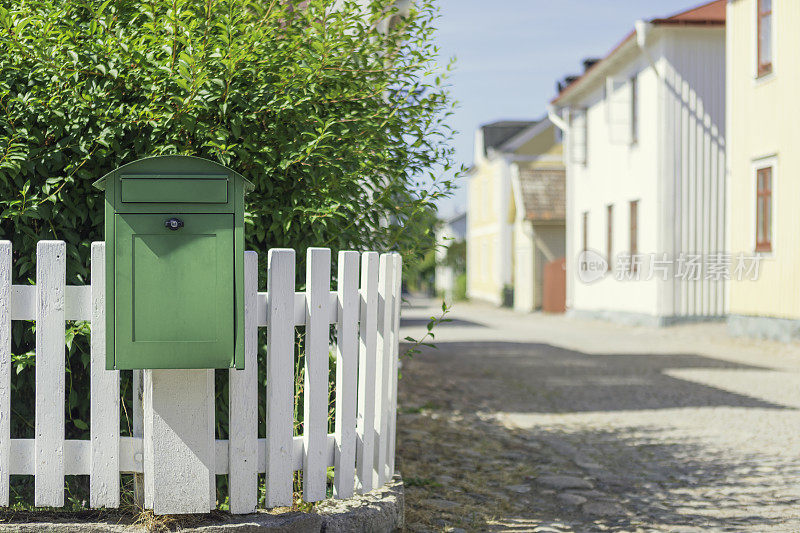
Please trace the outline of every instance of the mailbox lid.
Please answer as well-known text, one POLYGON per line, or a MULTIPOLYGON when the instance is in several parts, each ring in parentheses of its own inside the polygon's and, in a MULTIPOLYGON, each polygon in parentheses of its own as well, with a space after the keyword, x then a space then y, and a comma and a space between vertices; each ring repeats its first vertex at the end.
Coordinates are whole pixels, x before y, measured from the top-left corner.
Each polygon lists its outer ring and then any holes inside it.
POLYGON ((114 272, 115 308, 115 368, 120 369, 145 368, 228 368, 232 364, 235 340, 234 281, 234 214, 175 214, 184 224, 177 230, 168 229, 164 222, 173 217, 167 214, 116 214, 114 222, 116 267, 114 272))
POLYGON ((235 197, 233 180, 224 175, 217 174, 185 173, 164 173, 142 174, 131 173, 120 175, 119 179, 114 180, 115 194, 115 213, 235 213, 235 197))
POLYGON ((228 180, 226 176, 176 176, 172 175, 160 176, 129 176, 123 175, 121 179, 121 203, 175 203, 228 204, 228 180))

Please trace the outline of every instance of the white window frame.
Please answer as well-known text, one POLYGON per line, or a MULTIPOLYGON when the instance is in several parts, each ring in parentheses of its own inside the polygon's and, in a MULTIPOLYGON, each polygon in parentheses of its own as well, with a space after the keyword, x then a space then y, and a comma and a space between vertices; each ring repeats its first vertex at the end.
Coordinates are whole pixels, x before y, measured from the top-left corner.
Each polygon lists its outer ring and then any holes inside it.
POLYGON ((759 77, 758 38, 759 10, 759 0, 754 0, 753 15, 751 18, 751 40, 752 44, 751 63, 751 74, 755 85, 759 85, 767 82, 775 78, 777 72, 778 62, 778 54, 776 34, 777 34, 776 0, 772 0, 771 17, 771 50, 772 54, 771 69, 771 73, 759 77))
POLYGON ((586 166, 588 161, 588 107, 570 108, 570 128, 568 138, 569 162, 572 163, 586 166), (580 130, 583 136, 582 157, 576 157, 575 149, 576 149, 575 139, 576 133, 580 130), (576 119, 582 119, 582 123, 575 124, 576 119))
POLYGON ((633 76, 627 75, 623 76, 610 76, 606 78, 604 88, 606 96, 605 101, 605 119, 609 143, 618 146, 629 146, 635 143, 632 133, 633 111, 632 101, 633 97, 633 85, 632 80, 633 76))
POLYGON ((750 200, 750 228, 749 232, 750 236, 750 241, 748 248, 753 255, 757 254, 762 257, 769 258, 776 256, 779 229, 777 222, 777 217, 778 207, 777 203, 778 194, 775 193, 779 190, 778 176, 779 172, 778 165, 778 157, 776 153, 771 155, 756 158, 751 161, 750 190, 748 197, 750 200), (770 240, 771 248, 769 252, 760 251, 756 252, 757 234, 757 170, 771 166, 771 214, 770 227, 771 231, 770 240))

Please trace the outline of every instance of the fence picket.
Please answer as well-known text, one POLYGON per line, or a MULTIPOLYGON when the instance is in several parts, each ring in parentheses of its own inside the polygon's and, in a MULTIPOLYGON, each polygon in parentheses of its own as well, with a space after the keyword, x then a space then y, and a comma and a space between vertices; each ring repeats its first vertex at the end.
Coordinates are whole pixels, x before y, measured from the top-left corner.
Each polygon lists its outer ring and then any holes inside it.
POLYGON ((365 252, 362 256, 360 302, 359 353, 357 441, 357 473, 359 481, 359 492, 363 494, 373 489, 373 469, 375 434, 375 407, 374 403, 376 371, 375 364, 377 344, 378 276, 378 254, 374 252, 365 252))
POLYGON ((303 424, 304 450, 303 494, 305 501, 312 502, 324 499, 326 494, 327 468, 327 459, 325 455, 327 438, 329 357, 330 303, 330 273, 331 253, 329 248, 309 248, 307 252, 306 271, 306 327, 305 331, 304 414, 303 424))
POLYGON ((64 505, 64 464, 65 398, 65 309, 66 247, 64 241, 39 241, 37 245, 36 286, 37 295, 36 316, 35 379, 37 392, 35 402, 35 506, 60 507, 64 505))
POLYGON ((230 503, 230 513, 235 514, 253 513, 256 509, 258 496, 258 371, 257 348, 258 341, 257 328, 258 321, 257 306, 258 259, 257 252, 247 251, 244 256, 245 354, 245 366, 243 370, 229 369, 229 437, 228 460, 230 503))
POLYGON ((375 448, 374 475, 374 482, 377 486, 381 486, 385 483, 386 475, 386 455, 388 444, 389 390, 391 369, 392 343, 391 331, 392 321, 392 315, 394 308, 392 295, 394 282, 393 273, 393 260, 391 254, 384 253, 380 255, 379 266, 378 299, 378 335, 376 365, 376 382, 377 388, 375 397, 377 434, 377 440, 375 448))
POLYGON ((11 447, 10 421, 11 415, 10 405, 11 385, 11 292, 12 278, 11 274, 12 262, 12 244, 8 241, 0 241, 0 506, 9 506, 9 491, 11 447))
POLYGON ((119 454, 119 429, 120 407, 119 372, 114 370, 106 370, 105 287, 106 272, 105 267, 105 244, 101 242, 94 242, 91 248, 91 306, 90 369, 90 437, 91 443, 90 504, 92 508, 108 507, 113 508, 119 507, 120 497, 119 454))
MULTIPOLYGON (((132 373, 132 434, 133 437, 143 438, 143 419, 144 415, 143 410, 143 370, 133 370, 132 373)), ((137 505, 144 508, 144 491, 143 464, 143 453, 139 453, 134 459, 139 468, 139 472, 134 474, 134 500, 137 505)))
POLYGON ((202 451, 207 453, 207 466, 209 498, 209 503, 208 507, 209 511, 213 511, 217 508, 216 493, 216 438, 216 431, 215 422, 216 418, 215 369, 206 370, 206 385, 207 397, 206 395, 207 407, 206 411, 207 417, 207 422, 206 449, 202 451))
POLYGON ((394 477, 395 467, 396 434, 398 378, 399 368, 399 339, 400 316, 402 296, 402 256, 398 253, 393 253, 394 265, 393 269, 394 277, 393 291, 394 299, 392 334, 392 366, 390 392, 391 396, 391 409, 389 417, 389 427, 387 456, 388 468, 387 476, 389 480, 394 477))
POLYGON ((336 354, 335 425, 334 433, 336 442, 334 465, 334 482, 333 493, 335 498, 348 498, 353 495, 355 479, 356 421, 356 397, 358 362, 358 335, 359 301, 358 289, 359 275, 359 253, 354 251, 340 251, 338 255, 338 275, 337 300, 338 312, 336 354))
POLYGON ((266 506, 271 507, 291 505, 293 473, 292 464, 293 434, 293 413, 294 315, 295 252, 291 249, 271 249, 268 256, 267 335, 267 395, 266 415, 267 425, 266 448, 266 506))

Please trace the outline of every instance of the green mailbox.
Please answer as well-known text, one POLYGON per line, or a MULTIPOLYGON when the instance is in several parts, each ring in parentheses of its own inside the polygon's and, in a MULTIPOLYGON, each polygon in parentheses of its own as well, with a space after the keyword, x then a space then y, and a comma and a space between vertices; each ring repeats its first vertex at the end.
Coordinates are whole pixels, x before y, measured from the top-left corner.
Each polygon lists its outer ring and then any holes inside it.
POLYGON ((107 369, 163 369, 244 368, 244 298, 243 275, 244 229, 244 194, 253 186, 239 174, 212 161, 190 156, 158 156, 139 160, 115 169, 94 184, 105 191, 107 369))

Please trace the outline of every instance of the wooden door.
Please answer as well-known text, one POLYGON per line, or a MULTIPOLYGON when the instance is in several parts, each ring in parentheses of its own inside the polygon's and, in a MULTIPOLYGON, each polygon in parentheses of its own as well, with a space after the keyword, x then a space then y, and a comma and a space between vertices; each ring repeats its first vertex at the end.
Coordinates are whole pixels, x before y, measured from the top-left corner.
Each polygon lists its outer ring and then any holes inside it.
POLYGON ((545 264, 543 274, 543 288, 542 311, 552 313, 562 313, 565 311, 566 291, 566 261, 563 257, 545 264))

